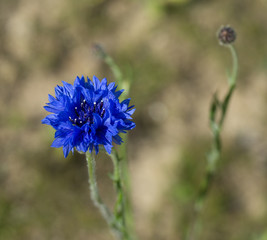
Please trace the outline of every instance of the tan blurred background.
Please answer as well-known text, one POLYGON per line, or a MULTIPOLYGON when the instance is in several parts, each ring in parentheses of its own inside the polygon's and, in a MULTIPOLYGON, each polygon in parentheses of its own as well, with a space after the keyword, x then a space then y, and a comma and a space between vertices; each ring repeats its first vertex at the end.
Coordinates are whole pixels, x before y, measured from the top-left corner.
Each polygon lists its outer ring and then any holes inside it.
MULTIPOLYGON (((83 156, 76 153, 64 160, 62 149, 50 148, 54 132, 52 128, 41 124, 41 119, 47 115, 43 108, 49 93, 54 95, 54 87, 61 84, 61 80, 72 83, 77 75, 107 77, 110 82, 115 80, 108 66, 92 53, 92 44, 99 43, 113 57, 126 77, 133 79, 131 98, 137 109, 134 117, 137 127, 129 135, 129 154, 133 209, 138 239, 155 240, 173 240, 182 239, 191 218, 193 201, 205 168, 205 155, 209 148, 211 135, 208 125, 208 111, 212 95, 216 90, 221 98, 226 92, 226 69, 231 69, 230 53, 218 44, 215 33, 222 24, 229 24, 235 28, 237 33, 236 48, 239 56, 240 66, 238 85, 230 106, 223 133, 223 154, 216 178, 206 203, 203 215, 203 230, 199 240, 267 240, 267 112, 266 108, 267 98, 267 23, 267 0, 229 0, 222 1, 198 0, 137 0, 133 1, 113 0, 45 0, 0 0, 0 239, 11 240, 25 239, 34 240, 61 240, 66 239, 89 240, 113 239, 105 223, 91 202, 88 189, 86 164, 83 156)), ((103 198, 110 206, 114 200, 112 185, 107 175, 113 169, 110 160, 100 155, 97 161, 98 181, 103 198)))

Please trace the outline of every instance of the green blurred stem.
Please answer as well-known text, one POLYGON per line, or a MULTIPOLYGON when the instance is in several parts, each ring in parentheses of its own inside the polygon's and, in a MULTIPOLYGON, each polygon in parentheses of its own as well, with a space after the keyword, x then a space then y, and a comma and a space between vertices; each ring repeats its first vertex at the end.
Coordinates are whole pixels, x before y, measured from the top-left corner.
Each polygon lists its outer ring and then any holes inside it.
POLYGON ((219 101, 216 94, 214 95, 212 103, 210 109, 210 125, 212 132, 213 138, 212 145, 211 149, 207 155, 207 166, 205 175, 200 187, 200 189, 195 202, 194 208, 194 212, 193 221, 186 236, 186 240, 198 240, 199 235, 201 228, 201 224, 200 215, 202 211, 204 202, 208 194, 212 184, 216 172, 216 168, 221 154, 221 132, 224 122, 227 111, 231 98, 236 86, 237 73, 238 69, 238 60, 236 52, 232 45, 224 45, 229 48, 232 57, 233 65, 231 76, 228 78, 229 88, 227 93, 222 102, 219 101), (217 110, 220 110, 221 115, 218 121, 216 121, 217 110))
POLYGON ((113 73, 116 79, 116 80, 121 82, 122 78, 122 74, 119 67, 117 65, 114 61, 109 55, 105 55, 104 60, 108 66, 109 66, 113 73))
POLYGON ((97 46, 97 50, 98 54, 110 68, 114 76, 116 81, 118 84, 119 89, 123 89, 125 90, 124 93, 127 97, 129 92, 130 86, 130 82, 129 80, 124 78, 122 73, 120 69, 111 56, 106 53, 100 46, 97 46))
POLYGON ((234 47, 232 46, 234 45, 226 45, 230 50, 232 57, 233 63, 233 67, 231 76, 229 81, 230 85, 231 86, 236 84, 237 75, 238 71, 238 58, 234 47))
POLYGON ((125 194, 123 188, 123 181, 122 174, 121 170, 122 170, 121 166, 122 160, 119 156, 116 150, 113 150, 110 156, 112 160, 114 169, 113 177, 112 178, 117 197, 114 210, 115 219, 116 223, 119 228, 121 233, 122 233, 123 239, 127 240, 130 239, 130 238, 126 224, 126 217, 125 198, 125 194))
POLYGON ((226 114, 229 103, 233 93, 236 86, 236 82, 238 69, 238 60, 236 52, 233 46, 231 45, 226 45, 230 50, 233 62, 233 67, 231 76, 228 78, 229 86, 229 90, 223 102, 221 107, 222 113, 221 118, 219 124, 219 128, 221 131, 226 114))
POLYGON ((95 157, 88 150, 86 153, 86 157, 88 169, 89 179, 89 184, 90 188, 91 198, 94 204, 99 210, 101 214, 109 226, 116 238, 120 240, 124 240, 123 235, 120 230, 120 228, 116 222, 113 215, 107 207, 103 202, 99 195, 98 190, 96 178, 95 169, 96 164, 95 159, 95 157))

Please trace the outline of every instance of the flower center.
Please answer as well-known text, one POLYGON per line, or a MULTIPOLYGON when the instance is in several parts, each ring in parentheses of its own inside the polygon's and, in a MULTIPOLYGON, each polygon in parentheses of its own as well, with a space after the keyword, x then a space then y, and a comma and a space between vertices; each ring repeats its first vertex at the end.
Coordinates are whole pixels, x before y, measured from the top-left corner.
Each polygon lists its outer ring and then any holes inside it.
POLYGON ((94 113, 99 115, 102 119, 105 113, 105 108, 103 107, 104 103, 102 99, 99 103, 95 102, 92 104, 87 103, 85 99, 80 103, 82 104, 79 105, 74 107, 74 114, 71 116, 69 116, 69 120, 75 125, 76 125, 80 127, 86 123, 89 123, 91 126, 93 123, 93 115, 94 113))

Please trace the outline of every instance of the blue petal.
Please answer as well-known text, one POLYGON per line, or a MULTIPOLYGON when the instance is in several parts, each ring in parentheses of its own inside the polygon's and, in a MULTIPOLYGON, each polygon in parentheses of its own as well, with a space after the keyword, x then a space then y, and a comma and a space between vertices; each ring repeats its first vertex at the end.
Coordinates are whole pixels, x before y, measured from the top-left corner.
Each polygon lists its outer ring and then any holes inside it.
POLYGON ((44 109, 49 112, 55 113, 59 113, 61 110, 55 107, 45 106, 44 105, 44 109))
POLYGON ((55 94, 56 98, 59 98, 63 93, 63 87, 62 86, 59 86, 55 87, 55 94))
POLYGON ((94 113, 93 114, 93 121, 94 123, 93 124, 94 128, 98 128, 102 123, 102 119, 101 118, 98 114, 94 113))
POLYGON ((122 111, 126 111, 128 108, 129 102, 130 104, 130 98, 126 99, 125 100, 121 102, 122 110, 122 111))
POLYGON ((56 100, 52 95, 48 94, 48 98, 49 102, 51 102, 56 101, 56 100))
POLYGON ((89 152, 92 153, 94 146, 95 145, 91 144, 89 146, 89 152))
POLYGON ((73 97, 74 92, 73 85, 70 84, 64 81, 62 81, 63 85, 65 89, 65 94, 71 97, 73 97))
POLYGON ((85 86, 85 80, 83 75, 80 79, 79 76, 77 76, 74 82, 74 88, 77 88, 79 86, 85 86))
POLYGON ((132 119, 131 115, 135 112, 136 109, 130 109, 132 110, 128 110, 126 113, 127 118, 126 116, 127 119, 132 119))
POLYGON ((97 90, 100 88, 100 83, 99 79, 95 76, 93 76, 94 89, 97 90))
POLYGON ((69 144, 64 146, 63 145, 63 150, 64 156, 66 159, 69 153, 72 149, 72 148, 69 144))
POLYGON ((120 96, 124 91, 124 89, 123 89, 121 90, 120 90, 114 93, 114 96, 117 98, 121 97, 120 96))
POLYGON ((95 147, 95 151, 97 155, 99 151, 99 149, 98 145, 93 146, 95 147))
POLYGON ((108 90, 111 91, 113 90, 115 86, 115 82, 111 82, 113 83, 108 84, 108 90))
POLYGON ((47 116, 42 120, 42 124, 52 125, 52 126, 57 124, 58 120, 57 116, 55 114, 51 114, 47 116))
POLYGON ((111 144, 108 144, 104 145, 104 147, 108 154, 111 154, 112 149, 112 145, 111 144))
POLYGON ((64 138, 56 138, 53 142, 51 146, 52 147, 58 148, 63 146, 65 141, 64 138))
POLYGON ((107 79, 106 78, 102 79, 102 80, 100 84, 100 89, 102 90, 106 90, 107 88, 107 79))
POLYGON ((119 145, 123 142, 121 137, 118 135, 114 136, 113 137, 114 144, 115 143, 119 145))

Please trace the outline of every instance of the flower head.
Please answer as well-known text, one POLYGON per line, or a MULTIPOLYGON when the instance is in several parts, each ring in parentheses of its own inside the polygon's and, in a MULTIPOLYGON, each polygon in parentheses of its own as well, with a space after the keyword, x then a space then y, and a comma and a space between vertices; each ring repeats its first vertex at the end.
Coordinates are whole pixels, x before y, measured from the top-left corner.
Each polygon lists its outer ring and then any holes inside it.
POLYGON ((91 153, 95 148, 96 155, 99 151, 99 145, 103 145, 106 151, 110 154, 112 147, 112 143, 121 144, 122 140, 118 133, 123 132, 135 128, 135 123, 131 121, 131 116, 134 112, 133 106, 129 106, 130 98, 120 102, 119 97, 124 90, 116 90, 117 86, 113 83, 107 84, 106 78, 101 81, 94 76, 92 82, 88 77, 86 82, 83 76, 81 78, 77 77, 73 85, 63 81, 63 86, 57 86, 55 89, 55 97, 48 95, 49 103, 44 107, 47 111, 52 113, 44 118, 41 123, 50 125, 56 130, 55 137, 52 147, 63 147, 64 156, 67 157, 70 151, 74 152, 74 148, 82 152, 90 151, 91 153))

